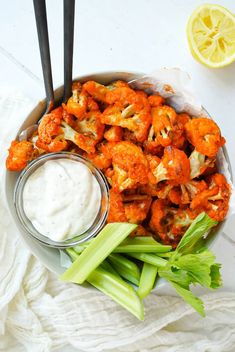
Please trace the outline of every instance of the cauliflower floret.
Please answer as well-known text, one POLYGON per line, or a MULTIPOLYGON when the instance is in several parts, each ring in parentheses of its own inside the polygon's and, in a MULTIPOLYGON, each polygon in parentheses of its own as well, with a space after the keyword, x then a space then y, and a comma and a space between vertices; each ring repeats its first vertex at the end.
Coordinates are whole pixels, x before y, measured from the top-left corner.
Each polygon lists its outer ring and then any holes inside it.
POLYGON ((113 126, 107 130, 104 134, 104 137, 107 141, 112 142, 118 142, 122 140, 122 128, 118 126, 113 126))
POLYGON ((129 94, 131 90, 132 91, 134 92, 129 86, 126 82, 119 80, 113 82, 106 86, 94 81, 89 81, 85 83, 84 82, 83 88, 94 99, 100 102, 108 104, 113 104, 115 101, 120 100, 125 100, 125 96, 129 94))
POLYGON ((138 99, 137 92, 132 89, 128 86, 117 86, 115 83, 110 86, 106 96, 106 100, 108 104, 111 104, 118 103, 122 105, 140 104, 140 99, 138 99))
POLYGON ((227 182, 223 174, 215 173, 217 174, 212 175, 207 178, 208 188, 195 196, 195 197, 192 201, 190 206, 192 210, 199 212, 204 211, 212 218, 218 221, 223 221, 228 211, 230 194, 231 190, 230 186, 227 182))
POLYGON ((84 116, 87 108, 87 96, 86 92, 82 89, 82 85, 78 82, 77 82, 73 84, 72 89, 72 96, 68 99, 67 104, 63 104, 63 108, 70 114, 74 115, 77 119, 81 120, 84 116))
POLYGON ((187 122, 185 126, 186 134, 188 141, 194 146, 197 151, 211 158, 215 157, 216 153, 218 152, 219 148, 225 144, 225 138, 221 137, 221 133, 219 128, 216 123, 212 120, 207 118, 194 118, 187 122))
POLYGON ((163 157, 160 163, 152 172, 155 179, 155 183, 165 180, 169 180, 173 184, 183 184, 188 182, 190 178, 190 164, 186 154, 182 151, 170 146, 165 148, 163 157))
POLYGON ((167 196, 170 201, 175 204, 182 206, 186 205, 184 204, 189 204, 196 195, 206 189, 207 189, 207 185, 205 181, 203 180, 199 181, 193 180, 189 182, 175 187, 169 190, 169 192, 167 196))
POLYGON ((84 154, 84 156, 91 160, 97 168, 98 168, 104 171, 109 168, 110 168, 112 164, 112 160, 111 156, 107 151, 107 146, 102 144, 96 147, 97 151, 94 153, 84 154))
POLYGON ((140 200, 135 200, 131 202, 125 203, 124 204, 124 208, 126 217, 128 222, 135 224, 139 224, 143 222, 147 216, 151 203, 152 200, 151 197, 148 197, 148 198, 140 200))
POLYGON ((38 130, 38 138, 35 143, 35 146, 48 152, 56 152, 61 151, 66 149, 68 145, 63 131, 61 123, 62 123, 63 111, 62 107, 60 107, 55 109, 48 114, 44 115, 39 125, 38 130))
POLYGON ((139 225, 135 228, 136 229, 132 231, 130 235, 131 237, 146 236, 152 236, 152 232, 151 234, 148 230, 141 225, 139 225))
POLYGON ((102 118, 102 122, 109 125, 118 126, 125 128, 133 132, 137 140, 138 141, 143 142, 147 137, 149 127, 151 123, 151 116, 147 106, 141 109, 133 104, 126 106, 116 103, 108 107, 104 110, 102 118))
POLYGON ((33 143, 25 140, 19 142, 15 140, 11 142, 11 145, 9 149, 9 154, 6 160, 6 168, 10 171, 20 171, 26 167, 28 163, 29 162, 34 159, 38 156, 38 150, 34 148, 33 143))
POLYGON ((150 126, 151 122, 150 106, 146 94, 143 92, 136 92, 130 88, 122 87, 111 90, 107 96, 109 96, 109 102, 114 104, 109 106, 103 111, 102 122, 105 124, 126 128, 134 133, 137 141, 143 142, 147 138, 148 130, 150 126))
POLYGON ((110 201, 109 206, 110 204, 107 220, 108 223, 115 222, 126 222, 127 220, 125 213, 124 206, 121 194, 111 189, 110 192, 110 201))
POLYGON ((131 197, 127 197, 117 192, 112 188, 110 191, 110 208, 107 221, 110 222, 124 222, 126 221, 131 223, 138 224, 142 223, 145 219, 148 213, 152 200, 150 196, 145 196, 137 195, 137 199, 131 197))
POLYGON ((98 143, 103 137, 105 127, 101 122, 101 113, 98 111, 91 111, 87 113, 86 114, 85 119, 81 120, 83 121, 78 121, 76 125, 76 130, 77 132, 82 134, 87 137, 89 137, 96 142, 95 143, 94 145, 98 143))
POLYGON ((72 114, 73 115, 79 120, 83 120, 85 117, 87 112, 94 111, 99 111, 99 107, 97 103, 94 101, 92 97, 88 96, 87 92, 83 89, 80 91, 74 88, 73 93, 73 94, 69 99, 67 103, 68 104, 62 104, 63 108, 67 111, 68 114, 72 114))
POLYGON ((147 158, 149 168, 148 177, 149 181, 151 184, 155 184, 156 183, 156 179, 154 175, 154 172, 160 163, 161 161, 161 159, 154 155, 149 154, 145 154, 146 160, 147 158))
POLYGON ((173 146, 177 148, 182 148, 185 143, 185 132, 184 128, 185 120, 181 115, 177 115, 174 109, 166 105, 155 107, 151 108, 152 120, 152 126, 149 131, 148 142, 156 143, 158 146, 159 144, 164 147, 169 146, 173 146))
POLYGON ((43 117, 39 125, 38 130, 38 138, 36 142, 36 147, 40 148, 49 152, 55 152, 67 149, 68 145, 67 141, 71 141, 75 144, 80 148, 88 153, 95 153, 95 145, 102 139, 104 130, 104 125, 100 121, 100 115, 101 115, 99 111, 91 111, 87 113, 84 120, 80 121, 77 120, 73 128, 63 120, 63 116, 64 116, 62 107, 59 107, 43 117))
POLYGON ((189 158, 190 164, 190 178, 193 179, 199 176, 205 172, 208 168, 212 168, 215 164, 216 159, 214 158, 216 157, 207 157, 206 155, 202 154, 195 149, 191 154, 189 158))
POLYGON ((112 182, 113 186, 116 190, 120 192, 126 189, 139 187, 137 186, 141 184, 146 184, 148 181, 148 163, 141 149, 137 146, 130 142, 124 141, 116 143, 112 149, 112 161, 114 174, 112 178, 112 182))
POLYGON ((86 92, 88 92, 91 97, 96 100, 100 102, 107 103, 106 96, 108 91, 109 91, 108 87, 105 86, 97 82, 93 81, 86 81, 88 82, 84 83, 83 88, 86 92))
POLYGON ((151 208, 151 217, 149 225, 151 229, 155 234, 159 236, 164 244, 170 244, 175 248, 183 235, 192 222, 193 220, 193 216, 189 209, 177 209, 169 206, 167 200, 158 199, 153 202, 151 208))
POLYGON ((150 95, 148 98, 149 103, 151 107, 157 107, 162 105, 165 104, 165 100, 162 96, 155 94, 157 95, 150 95))

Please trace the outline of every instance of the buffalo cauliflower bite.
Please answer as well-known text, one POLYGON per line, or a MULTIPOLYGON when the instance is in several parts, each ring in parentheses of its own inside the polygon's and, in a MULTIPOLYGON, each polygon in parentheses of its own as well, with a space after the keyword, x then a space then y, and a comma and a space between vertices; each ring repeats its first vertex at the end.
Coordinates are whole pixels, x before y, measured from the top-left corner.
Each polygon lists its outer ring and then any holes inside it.
POLYGON ((113 104, 115 101, 120 100, 125 100, 127 95, 129 95, 132 91, 135 93, 129 86, 126 82, 119 80, 113 82, 106 86, 94 81, 88 81, 84 83, 83 88, 91 97, 99 102, 101 102, 107 104, 113 104))
POLYGON ((148 181, 148 163, 140 147, 137 146, 130 142, 125 141, 119 142, 112 148, 112 162, 114 173, 112 178, 112 182, 114 189, 120 192, 126 189, 135 188, 142 184, 146 184, 148 181))
POLYGON ((110 192, 110 202, 109 211, 108 215, 107 220, 108 223, 115 222, 127 222, 127 218, 126 218, 124 206, 122 196, 121 194, 117 192, 113 189, 111 189, 110 192))
POLYGON ((164 244, 170 244, 175 248, 183 235, 192 222, 193 220, 193 216, 189 209, 183 209, 185 210, 174 208, 169 206, 168 202, 166 200, 158 199, 153 202, 151 208, 151 217, 149 225, 154 234, 159 236, 164 244))
POLYGON ((190 178, 193 179, 199 176, 205 172, 208 168, 213 168, 216 160, 215 157, 208 157, 200 153, 195 149, 191 154, 189 158, 190 164, 190 178))
POLYGON ((52 111, 48 114, 44 115, 38 126, 38 138, 35 143, 35 146, 48 152, 56 152, 66 150, 67 144, 66 137, 62 128, 62 123, 63 111, 62 107, 58 107, 52 111))
POLYGON ((225 139, 221 135, 220 129, 214 121, 208 118, 194 118, 189 121, 185 124, 186 136, 189 141, 195 148, 198 152, 211 158, 215 157, 217 152, 218 152, 219 148, 225 144, 225 139))
POLYGON ((69 125, 73 128, 75 127, 77 122, 77 118, 73 115, 67 112, 65 105, 66 104, 62 104, 63 106, 62 119, 69 125))
POLYGON ((102 144, 97 146, 96 151, 95 153, 84 154, 84 156, 91 160, 97 168, 98 168, 104 171, 109 168, 110 168, 112 164, 112 160, 111 156, 107 151, 107 146, 102 144))
POLYGON ((191 202, 197 194, 203 191, 208 188, 206 182, 203 180, 193 180, 189 182, 175 187, 172 187, 172 189, 170 189, 168 194, 167 197, 173 204, 176 204, 180 206, 191 203, 191 202))
POLYGON ((73 84, 72 89, 72 96, 68 99, 67 104, 63 104, 64 109, 70 114, 74 115, 77 119, 81 120, 84 116, 87 108, 87 96, 86 92, 82 89, 82 85, 78 82, 77 82, 73 84))
POLYGON ((150 95, 148 98, 149 103, 151 107, 157 107, 162 105, 165 104, 165 99, 161 96, 157 94, 153 95, 150 95))
POLYGON ((34 159, 38 156, 38 151, 34 147, 32 143, 33 142, 26 141, 24 140, 19 142, 15 140, 11 142, 11 144, 8 156, 6 160, 6 168, 10 171, 20 171, 26 167, 28 163, 29 162, 34 159))
POLYGON ((91 111, 87 112, 84 119, 80 121, 77 120, 74 129, 67 124, 62 120, 62 129, 64 134, 64 138, 71 141, 77 145, 81 149, 89 153, 95 153, 95 146, 103 137, 104 130, 105 126, 101 123, 100 118, 101 113, 98 111, 91 111))
POLYGON ((152 120, 152 125, 149 132, 148 141, 151 141, 161 145, 164 147, 169 146, 173 146, 177 148, 182 148, 185 143, 184 119, 177 115, 174 109, 166 105, 155 107, 151 108, 152 120), (155 135, 155 139, 153 138, 155 135))
POLYGON ((103 137, 105 127, 101 122, 101 113, 98 111, 91 111, 87 113, 85 117, 82 121, 78 121, 76 125, 76 131, 84 135, 85 136, 89 137, 95 141, 94 145, 101 141, 103 137))
POLYGON ((207 177, 208 188, 203 191, 195 196, 190 205, 191 209, 196 211, 199 213, 203 211, 207 212, 210 217, 218 221, 223 221, 228 211, 230 194, 231 190, 230 186, 227 182, 223 174, 216 173, 216 174, 207 177))
POLYGON ((105 171, 104 169, 104 174, 107 179, 108 182, 111 187, 113 184, 112 179, 114 175, 114 171, 112 167, 107 168, 105 171))
POLYGON ((173 184, 183 184, 188 182, 190 178, 190 164, 186 154, 182 151, 176 148, 170 146, 165 148, 164 153, 160 163, 152 172, 155 179, 155 183, 165 180, 169 180, 173 184))
POLYGON ((73 115, 79 120, 83 120, 88 112, 93 111, 98 111, 99 107, 95 100, 90 96, 89 95, 79 82, 77 82, 73 84, 72 91, 72 95, 68 100, 67 104, 62 104, 63 108, 67 111, 68 114, 72 114, 73 115))
POLYGON ((117 192, 112 188, 110 191, 110 208, 107 221, 110 222, 122 222, 126 221, 131 223, 138 224, 142 223, 145 219, 147 215, 152 201, 151 197, 146 197, 146 195, 143 199, 131 200, 131 202, 128 198, 128 202, 124 202, 125 197, 121 194, 117 192))
POLYGON ((131 201, 133 202, 124 203, 124 208, 126 217, 128 222, 135 224, 139 224, 143 222, 147 216, 151 204, 152 198, 150 197, 146 198, 148 199, 137 200, 131 201))
POLYGON ((112 126, 104 133, 104 137, 107 141, 112 142, 118 142, 122 140, 122 138, 123 132, 121 127, 117 126, 112 126))
POLYGON ((135 228, 136 229, 132 231, 130 235, 131 237, 146 236, 152 236, 152 233, 146 229, 146 228, 141 225, 139 225, 135 228))
POLYGON ((161 161, 161 159, 154 155, 149 154, 145 154, 146 160, 147 158, 149 168, 148 177, 149 181, 151 184, 155 184, 156 183, 156 179, 154 175, 154 172, 160 163, 161 161))
POLYGON ((97 82, 93 81, 87 81, 87 82, 83 84, 83 89, 95 100, 99 102, 106 103, 107 103, 106 97, 107 93, 109 90, 107 87, 97 82))
POLYGON ((105 124, 115 126, 119 126, 123 128, 126 128, 132 132, 135 136, 138 141, 143 142, 147 138, 148 130, 150 126, 151 122, 151 116, 149 111, 148 106, 144 107, 140 109, 133 104, 126 107, 118 102, 113 105, 109 106, 104 110, 102 118, 102 122, 105 124))
POLYGON ((103 112, 102 121, 104 124, 126 128, 132 132, 136 136, 137 141, 142 142, 147 138, 148 130, 150 126, 151 122, 150 106, 148 101, 147 96, 144 92, 138 92, 126 87, 122 87, 111 90, 107 96, 109 96, 109 101, 113 103, 107 107, 103 112))
POLYGON ((63 119, 63 110, 61 106, 43 117, 39 125, 38 130, 38 138, 36 142, 37 147, 49 152, 55 152, 62 151, 67 149, 68 145, 67 141, 70 141, 77 145, 79 148, 89 153, 95 153, 95 145, 102 139, 104 130, 104 125, 100 121, 100 111, 91 111, 87 113, 85 119, 81 121, 76 121, 73 128, 67 123, 63 119))
POLYGON ((128 86, 115 87, 115 85, 112 85, 110 90, 108 90, 106 97, 106 99, 107 103, 111 105, 117 103, 118 103, 124 106, 134 104, 139 103, 139 98, 138 100, 137 92, 132 89, 128 86))
POLYGON ((156 196, 160 199, 165 199, 170 201, 171 203, 179 205, 179 206, 184 208, 185 204, 189 204, 196 195, 207 188, 206 182, 202 180, 198 182, 194 180, 184 184, 176 185, 172 184, 171 181, 163 181, 155 185, 150 183, 142 187, 141 190, 144 193, 149 194, 152 196, 156 196))

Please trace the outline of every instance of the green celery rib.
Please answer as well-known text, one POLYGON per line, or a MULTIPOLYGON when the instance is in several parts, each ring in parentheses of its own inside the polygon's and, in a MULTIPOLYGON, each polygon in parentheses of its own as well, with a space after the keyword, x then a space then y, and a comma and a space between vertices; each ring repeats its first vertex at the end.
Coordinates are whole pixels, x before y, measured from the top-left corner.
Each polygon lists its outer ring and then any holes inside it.
POLYGON ((158 270, 158 267, 155 266, 151 264, 144 262, 142 272, 141 272, 139 288, 138 287, 137 293, 141 299, 145 298, 151 291, 153 289, 155 282, 158 270))
POLYGON ((134 238, 128 238, 123 241, 119 246, 115 248, 114 253, 125 253, 138 252, 145 253, 149 252, 150 253, 157 252, 162 253, 170 251, 172 247, 168 245, 163 245, 154 240, 152 237, 136 237, 134 238))
MULTIPOLYGON (((143 320, 144 318, 144 308, 143 303, 135 291, 132 286, 127 283, 118 276, 112 273, 105 270, 101 267, 98 267, 91 273, 87 279, 87 283, 88 282, 102 292, 110 297, 116 302, 122 306, 138 318, 138 319, 143 320)), ((79 256, 73 249, 66 249, 67 253, 70 255, 72 260, 76 260, 79 256)), ((68 281, 76 282, 70 275, 68 281)), ((66 280, 66 274, 65 277, 66 280)))
POLYGON ((103 261, 100 265, 100 267, 109 272, 119 277, 121 277, 118 273, 108 261, 107 259, 103 261))
POLYGON ((125 308, 134 315, 140 320, 144 320, 144 308, 143 303, 135 291, 134 288, 123 280, 114 275, 99 267, 91 273, 87 279, 88 282, 104 293, 109 296, 115 301, 125 308))
POLYGON ((165 258, 169 258, 167 259, 171 258, 174 252, 172 251, 173 252, 161 253, 158 252, 154 253, 154 254, 160 257, 165 258))
POLYGON ((179 253, 183 254, 192 253, 194 252, 194 248, 207 231, 218 224, 218 222, 211 218, 204 212, 198 215, 193 221, 190 226, 187 230, 184 235, 181 239, 175 251, 175 253, 179 253))
MULTIPOLYGON (((100 264, 101 268, 102 268, 107 271, 113 274, 118 276, 119 278, 120 276, 117 272, 107 260, 105 260, 100 264)), ((74 252, 74 248, 72 249, 73 248, 69 248, 66 250, 70 257, 71 257, 72 261, 74 261, 78 258, 78 254, 75 250, 74 252)))
POLYGON ((147 253, 128 253, 128 256, 130 256, 137 259, 142 261, 153 265, 159 267, 164 267, 167 263, 168 262, 167 260, 157 256, 155 254, 147 253))
POLYGON ((96 267, 98 267, 109 254, 135 229, 137 225, 133 224, 125 223, 108 223, 102 230, 92 241, 88 246, 75 261, 66 271, 65 273, 60 276, 61 280, 67 280, 72 281, 72 278, 77 283, 83 283, 96 267))
MULTIPOLYGON (((160 253, 164 253, 168 252, 173 248, 169 245, 163 245, 154 240, 152 237, 148 236, 149 237, 143 237, 127 238, 118 246, 113 250, 113 253, 128 253, 132 252, 149 253, 153 253, 157 252, 160 253)), ((77 253, 81 253, 89 244, 90 243, 92 243, 92 240, 81 245, 77 245, 74 249, 77 253)))
POLYGON ((74 261, 78 258, 78 254, 75 252, 73 248, 67 248, 66 251, 69 255, 72 260, 73 261, 74 261))
POLYGON ((139 284, 140 276, 140 272, 138 267, 134 262, 123 256, 118 254, 110 254, 108 258, 107 259, 112 265, 119 275, 124 278, 136 285, 138 286, 139 284))

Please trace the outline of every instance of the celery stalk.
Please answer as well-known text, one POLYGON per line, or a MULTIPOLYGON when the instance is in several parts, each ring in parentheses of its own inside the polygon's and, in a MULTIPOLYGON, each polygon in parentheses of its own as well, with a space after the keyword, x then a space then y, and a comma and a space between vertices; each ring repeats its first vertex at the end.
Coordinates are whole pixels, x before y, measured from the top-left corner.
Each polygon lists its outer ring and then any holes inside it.
POLYGON ((66 251, 69 255, 72 260, 73 261, 74 261, 78 258, 78 254, 75 252, 73 248, 67 248, 66 251))
POLYGON ((101 268, 115 275, 116 275, 116 276, 121 278, 121 276, 119 274, 114 268, 108 261, 107 259, 103 261, 100 265, 101 268))
POLYGON ((140 276, 140 272, 138 267, 134 262, 123 256, 118 254, 110 254, 108 258, 107 259, 112 265, 119 275, 129 281, 138 286, 139 284, 140 276))
POLYGON ((134 224, 124 223, 108 223, 102 230, 91 242, 88 246, 75 261, 66 271, 65 273, 60 276, 61 280, 72 281, 81 284, 85 281, 88 277, 113 250, 115 248, 138 226, 134 224))
POLYGON ((130 256, 137 259, 142 261, 153 265, 159 267, 164 267, 168 262, 167 260, 157 256, 155 254, 147 253, 128 253, 128 256, 130 256))
POLYGON ((144 311, 143 302, 142 302, 132 286, 127 283, 123 280, 114 275, 99 267, 91 273, 87 279, 88 282, 104 293, 109 296, 115 301, 125 308, 134 315, 140 320, 144 320, 144 311))
MULTIPOLYGON (((118 246, 113 250, 113 253, 128 253, 132 252, 149 253, 153 253, 157 252, 160 253, 164 253, 168 252, 173 248, 169 245, 163 245, 154 240, 152 237, 148 236, 149 237, 143 237, 127 238, 118 246)), ((93 240, 90 241, 79 245, 77 245, 74 249, 77 253, 81 253, 93 240)))
POLYGON ((160 257, 169 259, 170 258, 171 258, 174 252, 172 251, 173 252, 161 253, 158 252, 154 253, 154 254, 160 257))
MULTIPOLYGON (((130 312, 138 318, 138 319, 143 320, 144 318, 144 308, 143 303, 135 291, 132 286, 127 283, 118 276, 105 270, 101 267, 98 267, 90 274, 86 281, 111 298, 130 312)), ((72 249, 67 249, 66 252, 70 255, 72 260, 76 260, 80 256, 72 249)), ((76 278, 74 279, 69 273, 68 280, 65 271, 64 275, 64 280, 69 281, 76 282, 76 278)))
POLYGON ((170 251, 172 247, 168 245, 163 245, 154 240, 152 237, 136 237, 134 238, 128 238, 123 241, 119 246, 115 248, 114 253, 127 253, 136 252, 145 253, 149 252, 150 253, 157 252, 162 253, 170 251))
MULTIPOLYGON (((117 273, 117 272, 107 260, 105 260, 100 264, 101 268, 102 268, 107 271, 119 277, 121 276, 117 273)), ((73 262, 74 261, 79 257, 77 256, 79 256, 77 252, 73 251, 75 250, 71 248, 67 248, 69 249, 66 249, 66 251, 69 255, 73 262)))
POLYGON ((140 278, 140 282, 139 287, 137 291, 137 293, 141 299, 145 298, 151 291, 154 286, 158 270, 159 269, 155 266, 145 262, 143 265, 143 267, 140 278))

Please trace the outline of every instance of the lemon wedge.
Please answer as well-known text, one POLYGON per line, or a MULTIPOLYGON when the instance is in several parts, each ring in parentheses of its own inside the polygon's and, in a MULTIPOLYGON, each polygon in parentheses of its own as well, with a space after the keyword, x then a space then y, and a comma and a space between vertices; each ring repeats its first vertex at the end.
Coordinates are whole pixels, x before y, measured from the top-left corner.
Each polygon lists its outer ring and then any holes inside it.
POLYGON ((217 68, 226 66, 235 60, 235 16, 222 6, 210 4, 202 4, 194 11, 189 19, 187 26, 187 36, 191 52, 195 59, 201 63, 211 68, 217 68))

